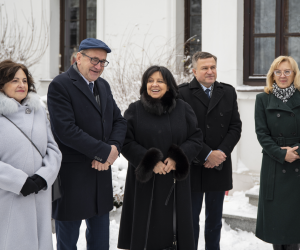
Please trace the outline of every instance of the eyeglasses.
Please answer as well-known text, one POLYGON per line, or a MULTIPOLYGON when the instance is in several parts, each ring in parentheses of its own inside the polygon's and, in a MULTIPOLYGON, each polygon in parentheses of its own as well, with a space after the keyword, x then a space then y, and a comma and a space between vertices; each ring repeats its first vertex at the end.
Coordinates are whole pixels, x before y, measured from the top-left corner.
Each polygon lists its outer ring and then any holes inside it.
POLYGON ((108 66, 109 62, 106 60, 100 60, 97 58, 93 58, 89 56, 84 53, 80 52, 81 54, 89 58, 90 58, 91 65, 92 64, 96 66, 100 61, 100 65, 104 67, 108 66))
MULTIPOLYGON (((293 71, 291 70, 284 70, 283 73, 285 76, 290 76, 293 71)), ((275 70, 274 73, 276 76, 281 76, 282 75, 282 71, 280 70, 275 70)))

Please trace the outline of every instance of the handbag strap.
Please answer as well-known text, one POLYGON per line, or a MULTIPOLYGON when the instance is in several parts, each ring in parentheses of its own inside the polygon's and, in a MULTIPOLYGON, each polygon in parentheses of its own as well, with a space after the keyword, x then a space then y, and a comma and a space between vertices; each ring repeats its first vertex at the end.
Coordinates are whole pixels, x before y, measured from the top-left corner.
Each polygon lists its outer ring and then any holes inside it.
POLYGON ((7 117, 5 115, 1 115, 4 117, 14 125, 15 125, 15 127, 19 129, 19 130, 31 143, 39 153, 43 159, 43 157, 41 153, 37 147, 32 141, 19 127, 12 121, 7 117))
POLYGON ((153 180, 153 184, 151 194, 150 207, 149 205, 148 219, 147 221, 146 236, 144 250, 146 250, 147 246, 148 236, 150 224, 151 213, 152 207, 153 195, 154 189, 155 179, 155 175, 154 173, 153 180))
POLYGON ((173 246, 174 246, 176 250, 177 248, 177 240, 176 225, 176 197, 175 193, 176 187, 176 180, 174 177, 174 185, 173 183, 174 189, 174 194, 173 209, 173 246))
MULTIPOLYGON (((174 189, 174 193, 173 210, 173 245, 174 249, 177 249, 177 242, 176 223, 176 195, 175 188, 176 184, 176 180, 174 177, 174 182, 170 190, 166 200, 165 205, 167 205, 173 191, 174 189)), ((145 243, 144 250, 146 250, 147 246, 148 236, 150 224, 151 213, 152 207, 153 195, 155 179, 155 174, 153 178, 153 183, 151 197, 148 215, 147 225, 146 234, 146 238, 145 243)))

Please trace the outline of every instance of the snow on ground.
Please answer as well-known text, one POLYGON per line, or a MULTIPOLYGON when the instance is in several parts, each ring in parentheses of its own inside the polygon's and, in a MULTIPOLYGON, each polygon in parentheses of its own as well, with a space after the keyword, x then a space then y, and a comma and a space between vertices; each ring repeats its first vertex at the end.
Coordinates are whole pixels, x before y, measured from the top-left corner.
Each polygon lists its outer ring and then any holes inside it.
MULTIPOLYGON (((240 230, 236 231, 231 229, 223 220, 223 225, 221 235, 221 240, 220 244, 222 250, 271 250, 272 248, 271 244, 266 243, 256 238, 254 234, 240 230)), ((248 203, 248 199, 245 195, 245 192, 234 192, 232 196, 226 196, 224 203, 224 212, 234 212, 238 214, 244 214, 256 216, 257 208, 253 206, 248 203)), ((117 250, 117 245, 119 225, 121 212, 121 208, 113 210, 110 214, 110 250, 117 250)), ((204 234, 205 207, 203 206, 202 212, 200 216, 200 234, 199 241, 198 250, 205 250, 204 234)), ((83 222, 80 229, 80 235, 79 240, 77 244, 78 250, 86 250, 85 231, 86 227, 85 222, 83 222)), ((56 250, 55 246, 56 242, 55 235, 53 235, 54 250, 56 250)))

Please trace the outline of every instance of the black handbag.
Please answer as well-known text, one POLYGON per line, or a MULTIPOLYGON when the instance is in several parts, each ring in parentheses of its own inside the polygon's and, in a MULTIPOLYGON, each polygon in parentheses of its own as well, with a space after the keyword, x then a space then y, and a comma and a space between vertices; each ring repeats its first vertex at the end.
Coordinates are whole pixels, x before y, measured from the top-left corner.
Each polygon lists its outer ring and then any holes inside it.
MULTIPOLYGON (((61 194, 60 187, 61 183, 60 182, 60 176, 58 175, 52 186, 52 202, 60 198, 61 198, 61 194)), ((1 115, 4 117, 14 125, 15 125, 16 129, 17 127, 21 133, 28 139, 37 151, 38 151, 42 158, 43 158, 42 154, 41 153, 37 147, 31 140, 17 125, 4 115, 1 115)))
MULTIPOLYGON (((158 250, 177 250, 177 241, 176 222, 176 199, 175 192, 176 180, 174 177, 174 182, 169 192, 168 196, 166 200, 165 205, 167 205, 173 191, 174 190, 173 212, 173 241, 172 246, 166 248, 160 249, 158 250)), ((153 182, 151 198, 148 215, 147 227, 146 234, 146 238, 145 243, 144 250, 147 250, 148 232, 149 234, 150 221, 152 206, 153 195, 155 180, 155 174, 153 178, 153 182)))

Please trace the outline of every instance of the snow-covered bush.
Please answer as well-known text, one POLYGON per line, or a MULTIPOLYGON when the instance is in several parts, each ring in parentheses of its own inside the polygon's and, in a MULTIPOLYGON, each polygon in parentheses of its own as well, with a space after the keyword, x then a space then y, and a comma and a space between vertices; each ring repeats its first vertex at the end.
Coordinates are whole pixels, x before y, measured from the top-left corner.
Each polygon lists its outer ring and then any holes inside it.
POLYGON ((112 180, 113 188, 114 204, 117 208, 121 206, 123 202, 124 193, 126 176, 127 174, 128 163, 126 159, 121 155, 120 156, 114 163, 111 167, 112 169, 112 180))

